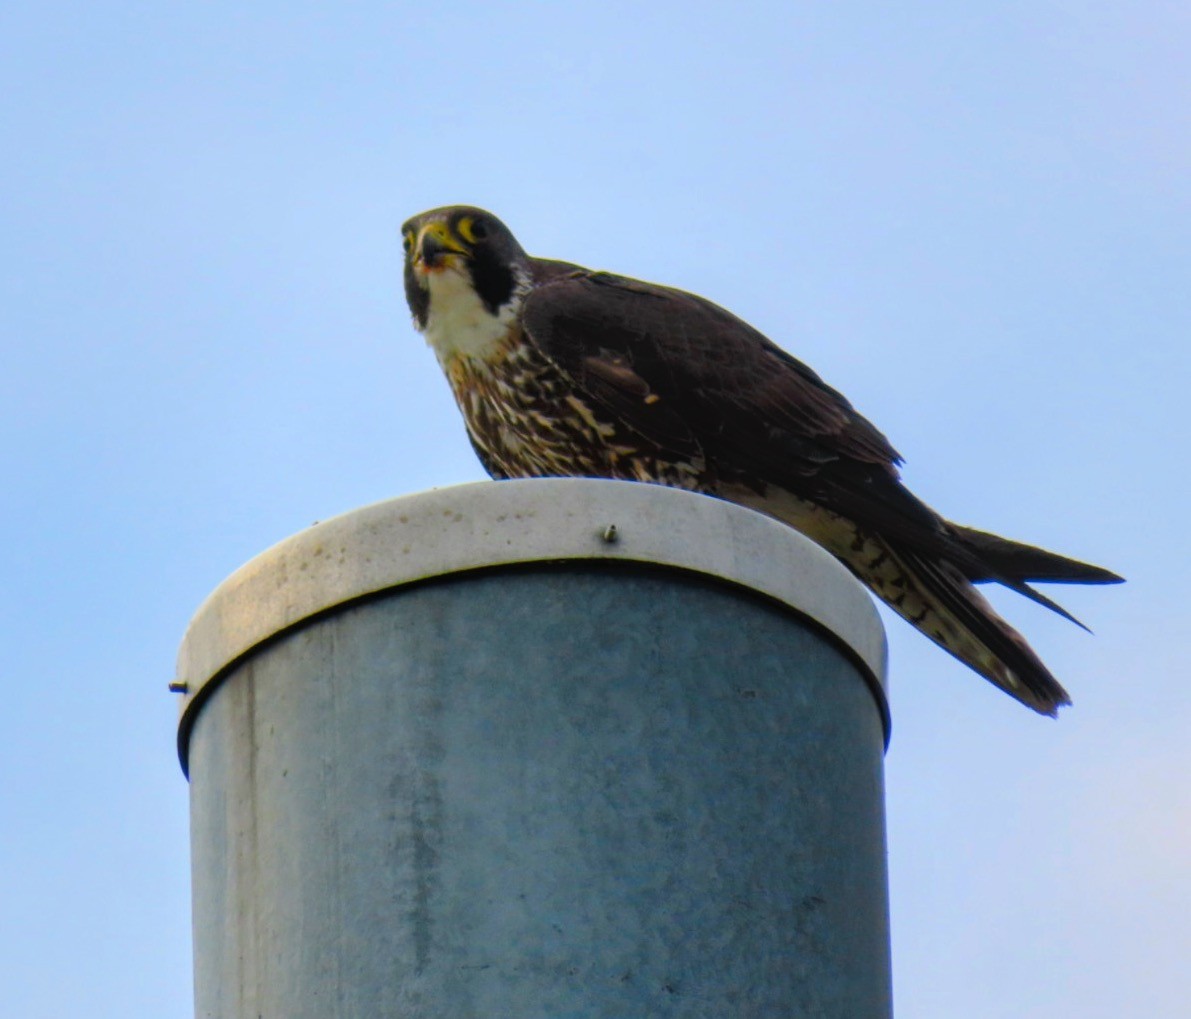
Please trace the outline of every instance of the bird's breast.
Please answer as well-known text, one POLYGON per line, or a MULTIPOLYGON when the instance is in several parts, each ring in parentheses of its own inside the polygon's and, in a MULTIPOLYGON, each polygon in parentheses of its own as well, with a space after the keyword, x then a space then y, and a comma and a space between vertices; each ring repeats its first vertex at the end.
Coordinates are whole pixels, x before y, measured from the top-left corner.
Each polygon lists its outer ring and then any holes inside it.
POLYGON ((700 488, 705 465, 700 461, 666 457, 662 450, 621 423, 577 387, 566 373, 514 329, 484 358, 455 355, 443 364, 472 440, 489 470, 510 477, 581 476, 657 482, 692 489, 700 488))

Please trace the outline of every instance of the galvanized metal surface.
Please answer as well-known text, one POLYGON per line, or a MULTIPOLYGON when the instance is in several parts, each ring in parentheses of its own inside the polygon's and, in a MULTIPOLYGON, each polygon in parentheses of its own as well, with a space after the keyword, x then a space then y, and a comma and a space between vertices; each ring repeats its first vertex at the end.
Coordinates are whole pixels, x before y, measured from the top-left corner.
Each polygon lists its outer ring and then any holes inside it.
POLYGON ((205 601, 192 621, 179 653, 176 683, 183 691, 179 746, 184 766, 193 708, 224 669, 269 638, 332 607, 400 585, 466 571, 518 563, 595 559, 657 564, 683 569, 738 584, 782 602, 820 625, 857 657, 872 684, 888 731, 888 711, 884 693, 886 649, 883 629, 869 596, 830 555, 786 526, 733 504, 669 488, 593 479, 544 479, 467 484, 390 500, 320 523, 264 552, 231 576, 205 601))
MULTIPOLYGON (((190 741, 197 1015, 205 1019, 572 1019, 828 1017, 874 1019, 891 1015, 882 783, 883 721, 856 658, 782 605, 680 569, 574 562, 467 574, 403 588, 323 616, 242 658, 199 709, 190 741)), ((597 540, 612 521, 631 543, 640 519, 597 514, 572 526, 597 540)), ((290 590, 298 570, 289 560, 278 591, 290 590)), ((867 611, 841 628, 876 625, 867 611)))

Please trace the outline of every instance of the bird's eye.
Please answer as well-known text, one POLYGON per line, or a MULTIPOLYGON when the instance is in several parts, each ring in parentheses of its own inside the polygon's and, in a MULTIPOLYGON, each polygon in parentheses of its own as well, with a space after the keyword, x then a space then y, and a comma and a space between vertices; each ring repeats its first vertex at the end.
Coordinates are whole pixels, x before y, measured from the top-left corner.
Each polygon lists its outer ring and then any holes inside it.
POLYGON ((458 223, 456 228, 460 236, 466 241, 473 244, 484 240, 488 235, 488 230, 483 221, 471 216, 464 216, 458 223))
POLYGON ((403 236, 403 251, 407 254, 412 250, 414 239, 412 231, 406 231, 403 236))

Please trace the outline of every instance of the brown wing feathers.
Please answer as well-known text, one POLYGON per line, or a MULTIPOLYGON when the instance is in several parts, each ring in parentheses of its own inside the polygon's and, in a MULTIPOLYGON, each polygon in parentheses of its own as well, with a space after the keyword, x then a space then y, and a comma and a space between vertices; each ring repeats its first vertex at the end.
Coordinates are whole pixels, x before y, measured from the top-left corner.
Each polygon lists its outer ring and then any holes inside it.
POLYGON ((774 472, 814 473, 823 463, 842 457, 879 465, 893 477, 899 456, 885 438, 809 369, 780 350, 756 330, 728 312, 694 295, 602 274, 573 273, 536 289, 526 301, 522 319, 528 336, 595 397, 655 441, 649 430, 664 406, 681 419, 705 450, 718 449, 725 463, 771 456, 768 466, 774 472), (642 387, 658 399, 648 403, 635 395, 642 387), (601 371, 588 360, 594 357, 603 363, 601 371))

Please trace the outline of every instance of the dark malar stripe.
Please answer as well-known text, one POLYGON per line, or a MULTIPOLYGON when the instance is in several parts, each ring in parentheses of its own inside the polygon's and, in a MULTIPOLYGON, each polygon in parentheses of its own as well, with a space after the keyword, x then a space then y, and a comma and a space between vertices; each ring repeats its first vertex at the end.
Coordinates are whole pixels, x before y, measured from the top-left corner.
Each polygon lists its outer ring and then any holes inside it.
POLYGON ((404 270, 404 287, 407 301, 419 329, 425 329, 429 319, 429 311, 430 297, 428 289, 421 286, 416 277, 414 268, 411 260, 407 255, 404 270))
POLYGON ((496 254, 486 247, 480 247, 475 251, 469 264, 474 290, 489 313, 495 315, 511 299, 515 286, 515 278, 510 267, 502 263, 496 254))

